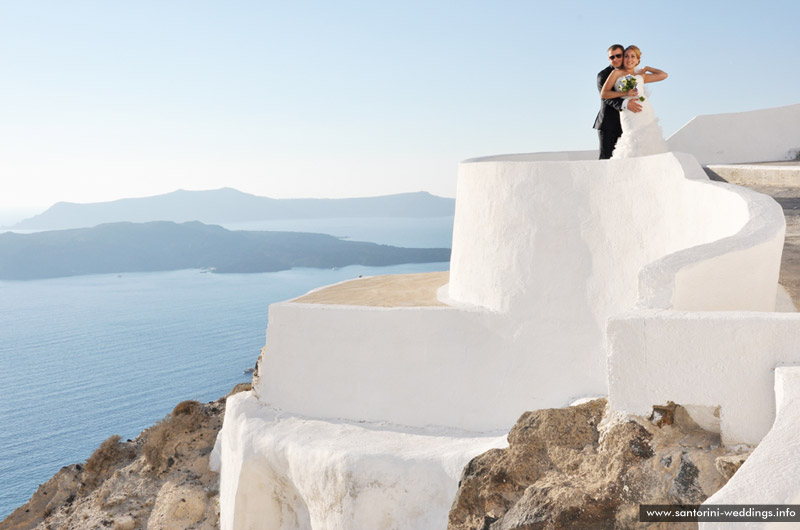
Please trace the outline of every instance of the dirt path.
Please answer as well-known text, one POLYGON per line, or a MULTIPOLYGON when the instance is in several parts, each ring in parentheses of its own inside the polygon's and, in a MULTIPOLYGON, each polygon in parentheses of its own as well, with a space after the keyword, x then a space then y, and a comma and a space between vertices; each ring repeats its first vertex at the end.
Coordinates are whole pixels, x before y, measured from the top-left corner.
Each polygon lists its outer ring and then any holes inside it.
POLYGON ((784 286, 791 296, 796 307, 800 308, 800 188, 794 187, 762 187, 748 186, 755 190, 773 197, 783 208, 786 221, 786 233, 780 272, 779 283, 784 286))

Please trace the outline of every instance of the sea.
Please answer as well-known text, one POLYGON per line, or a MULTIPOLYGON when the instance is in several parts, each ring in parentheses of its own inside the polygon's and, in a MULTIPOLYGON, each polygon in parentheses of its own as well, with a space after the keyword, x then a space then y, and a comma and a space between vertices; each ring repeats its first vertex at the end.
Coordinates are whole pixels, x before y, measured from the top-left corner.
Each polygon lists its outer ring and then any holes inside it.
MULTIPOLYGON (((29 499, 38 486, 64 466, 85 461, 102 441, 115 434, 131 439, 169 413, 175 405, 184 400, 212 401, 226 395, 236 384, 251 381, 246 369, 253 368, 264 344, 269 304, 297 297, 317 287, 363 276, 449 270, 449 262, 374 267, 352 266, 335 269, 296 268, 282 272, 249 274, 218 274, 193 270, 95 275, 28 281, 0 281, 0 521, 29 499)), ((342 238, 406 247, 451 247, 453 216, 429 218, 353 218, 283 221, 223 225, 232 230, 274 230, 328 233, 342 238)))

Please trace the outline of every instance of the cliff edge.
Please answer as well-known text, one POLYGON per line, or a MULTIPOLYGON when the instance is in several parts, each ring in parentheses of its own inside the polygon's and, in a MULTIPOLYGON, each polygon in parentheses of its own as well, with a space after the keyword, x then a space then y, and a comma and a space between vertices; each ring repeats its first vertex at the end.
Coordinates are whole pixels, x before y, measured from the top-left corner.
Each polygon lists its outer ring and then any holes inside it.
MULTIPOLYGON (((704 430, 691 419, 684 408, 673 404, 655 408, 651 418, 621 415, 610 410, 604 398, 567 408, 541 410, 524 413, 508 435, 509 447, 490 451, 476 457, 464 469, 449 519, 448 530, 508 530, 590 528, 604 529, 663 528, 660 523, 639 523, 639 506, 645 504, 700 504, 724 485, 749 455, 749 451, 723 447, 718 433, 704 430)), ((668 528, 679 529, 698 528, 696 523, 672 523, 668 528)))
POLYGON ((160 422, 144 431, 134 440, 122 441, 119 436, 112 436, 99 447, 84 464, 75 464, 64 467, 36 491, 28 502, 11 513, 0 525, 1 530, 28 530, 106 528, 117 530, 144 528, 151 530, 209 530, 219 528, 219 475, 209 469, 209 458, 224 417, 226 398, 233 394, 250 388, 249 384, 238 385, 227 397, 205 404, 194 401, 184 401, 160 422))

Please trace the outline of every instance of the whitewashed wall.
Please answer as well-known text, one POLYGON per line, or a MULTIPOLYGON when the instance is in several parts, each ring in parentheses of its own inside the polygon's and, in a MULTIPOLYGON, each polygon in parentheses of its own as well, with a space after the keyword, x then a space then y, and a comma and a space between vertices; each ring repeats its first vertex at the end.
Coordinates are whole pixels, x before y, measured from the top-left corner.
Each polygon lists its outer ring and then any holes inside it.
MULTIPOLYGON (((773 419, 772 376, 775 365, 800 362, 800 314, 773 314, 784 227, 779 205, 750 191, 708 181, 693 156, 675 153, 626 160, 596 161, 596 151, 507 155, 468 160, 460 166, 450 285, 443 296, 453 307, 393 309, 285 303, 271 305, 266 353, 260 359, 254 394, 232 396, 212 460, 221 472, 221 527, 226 530, 267 526, 278 528, 442 528, 463 465, 475 454, 504 444, 504 438, 473 433, 508 429, 524 410, 565 405, 576 397, 609 393, 612 406, 623 411, 647 415, 652 405, 673 401, 690 406, 720 407, 722 436, 726 443, 757 443, 769 429, 773 419)), ((696 118, 669 140, 672 149, 692 152, 703 164, 790 158, 797 155, 800 105, 751 113, 696 118)), ((779 455, 796 431, 792 416, 773 440, 779 455)), ((787 502, 797 502, 796 488, 785 489, 787 502)), ((768 476, 769 466, 751 471, 754 477, 768 476)))
MULTIPOLYGON (((685 159, 683 166, 686 177, 694 183, 685 188, 689 195, 684 202, 693 205, 689 210, 706 210, 707 216, 744 221, 733 236, 727 235, 723 224, 705 227, 707 243, 670 253, 644 266, 640 274, 640 299, 636 305, 642 308, 670 309, 692 311, 774 311, 778 279, 785 232, 785 221, 782 209, 771 197, 759 194, 745 188, 709 181, 699 166, 685 159), (739 197, 739 201, 723 202, 715 199, 720 190, 739 197)), ((688 219, 682 228, 672 227, 677 230, 694 230, 696 220, 688 219)))
POLYGON ((775 366, 785 363, 800 363, 800 315, 796 313, 650 311, 637 312, 611 319, 609 323, 609 397, 612 408, 635 414, 649 414, 651 406, 671 401, 685 405, 720 407, 721 433, 725 444, 755 444, 768 432, 775 417, 773 385, 775 366))
POLYGON ((743 112, 696 116, 666 140, 670 150, 693 154, 702 165, 774 161, 794 159, 800 156, 800 104, 743 112))
MULTIPOLYGON (((800 500, 800 475, 796 472, 800 464, 800 443, 798 439, 797 430, 800 423, 800 366, 783 366, 775 369, 775 395, 777 406, 775 422, 771 430, 741 467, 723 488, 704 502, 704 507, 723 504, 732 505, 765 504, 797 504, 800 500)), ((753 522, 733 524, 729 522, 700 522, 699 526, 700 530, 724 530, 732 528, 771 530, 798 527, 797 523, 791 524, 772 522, 753 522)))
POLYGON ((509 373, 514 365, 518 370, 528 362, 511 343, 508 319, 482 312, 433 307, 423 308, 384 308, 292 303, 271 304, 265 354, 261 358, 255 389, 260 399, 282 409, 310 416, 388 422, 415 426, 436 425, 455 426, 476 431, 509 428, 524 409, 518 407, 529 398, 545 399, 551 385, 533 392, 509 373), (513 382, 516 387, 500 384, 513 382))
MULTIPOLYGON (((705 286, 711 295, 738 302, 732 309, 773 310, 780 252, 753 235, 751 212, 759 203, 751 192, 741 192, 728 185, 710 182, 690 155, 670 154, 616 161, 530 161, 523 155, 477 159, 460 164, 449 297, 457 306, 448 308, 375 308, 286 303, 272 305, 266 347, 254 388, 261 400, 288 411, 313 416, 389 422, 415 426, 436 424, 480 431, 509 428, 523 410, 563 406, 576 397, 608 393, 606 327, 608 318, 634 306, 640 298, 640 272, 646 265, 685 249, 701 248, 659 268, 672 286, 664 291, 669 308, 673 297, 705 286), (710 282, 701 265, 710 258, 751 275, 758 281, 741 281, 740 275, 724 275, 710 282), (753 261, 766 263, 761 269, 753 268, 753 261)), ((771 234, 782 237, 782 225, 771 234)))
MULTIPOLYGON (((638 301, 638 272, 650 263, 682 250, 714 242, 735 235, 748 223, 754 204, 782 218, 780 207, 770 199, 766 207, 757 200, 759 196, 741 188, 710 181, 690 155, 669 153, 648 157, 610 161, 560 162, 526 161, 516 154, 511 162, 497 157, 465 161, 460 167, 455 216, 449 297, 457 301, 502 312, 577 320, 585 307, 602 328, 608 315, 628 309, 638 301)), ((725 244, 678 256, 677 266, 682 269, 690 262, 697 265, 712 254, 729 254, 743 245, 749 247, 761 242, 757 237, 746 241, 739 236, 725 244)), ((771 298, 744 305, 743 309, 766 310, 774 309, 774 291, 771 298)), ((728 281, 726 288, 734 292, 747 291, 739 282, 728 281)), ((777 268, 763 280, 775 284, 777 268)), ((755 290, 742 293, 746 298, 759 295, 755 290)))
MULTIPOLYGON (((669 254, 645 266, 640 274, 640 298, 634 310, 610 317, 608 347, 609 398, 612 408, 635 414, 648 414, 652 405, 673 401, 687 406, 720 407, 721 434, 726 444, 755 444, 767 433, 775 415, 772 390, 773 370, 777 364, 800 362, 800 315, 773 313, 786 223, 780 206, 770 198, 736 186, 718 184, 740 197, 747 208, 747 221, 734 236, 719 238, 709 243, 669 254)), ((711 188, 707 184, 700 187, 695 197, 699 203, 714 204, 709 210, 720 216, 730 215, 704 194, 711 188)), ((703 178, 687 165, 687 173, 701 184, 703 178)))

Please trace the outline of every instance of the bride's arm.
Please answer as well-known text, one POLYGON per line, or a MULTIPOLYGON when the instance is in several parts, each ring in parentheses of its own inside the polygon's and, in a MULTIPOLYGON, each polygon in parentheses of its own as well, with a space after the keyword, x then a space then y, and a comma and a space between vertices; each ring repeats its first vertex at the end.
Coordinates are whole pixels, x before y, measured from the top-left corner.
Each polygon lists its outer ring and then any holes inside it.
POLYGON ((648 83, 661 81, 667 78, 668 74, 662 70, 647 66, 646 66, 641 69, 643 76, 644 83, 648 83))

